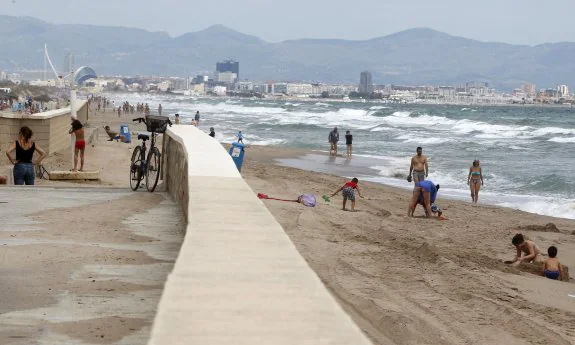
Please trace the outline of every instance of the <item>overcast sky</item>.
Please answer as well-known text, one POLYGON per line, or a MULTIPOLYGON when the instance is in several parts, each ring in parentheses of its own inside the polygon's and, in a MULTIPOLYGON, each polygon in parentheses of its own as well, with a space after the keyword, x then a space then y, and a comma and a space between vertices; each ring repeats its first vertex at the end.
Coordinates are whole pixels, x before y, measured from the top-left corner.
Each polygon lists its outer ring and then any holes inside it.
POLYGON ((451 0, 363 0, 357 1, 341 0, 25 0, 0 0, 0 14, 21 16, 26 15, 54 23, 90 24, 137 27, 153 31, 165 31, 175 36, 188 32, 200 30, 214 24, 222 24, 247 34, 255 35, 265 40, 275 42, 288 39, 317 38, 368 39, 415 27, 428 27, 454 35, 481 40, 533 45, 548 42, 575 41, 572 18, 575 13, 575 1, 563 1, 552 4, 539 0, 489 0, 473 1, 451 0))

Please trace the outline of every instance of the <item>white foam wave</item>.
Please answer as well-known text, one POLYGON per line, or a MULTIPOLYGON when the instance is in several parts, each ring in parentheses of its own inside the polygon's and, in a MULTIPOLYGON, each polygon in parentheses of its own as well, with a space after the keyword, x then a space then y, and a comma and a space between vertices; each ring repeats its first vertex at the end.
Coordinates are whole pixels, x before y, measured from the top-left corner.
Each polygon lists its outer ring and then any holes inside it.
POLYGON ((369 108, 371 109, 369 110, 375 110, 388 109, 391 107, 383 106, 373 106, 369 108))
POLYGON ((269 139, 267 140, 262 140, 250 141, 246 141, 246 145, 247 144, 262 146, 271 146, 283 144, 287 141, 280 139, 269 139))
POLYGON ((563 143, 574 143, 575 141, 575 137, 554 137, 548 140, 548 141, 552 142, 563 143))
POLYGON ((423 145, 441 144, 444 143, 452 141, 451 139, 447 138, 424 137, 420 135, 412 135, 407 134, 399 136, 395 139, 402 140, 406 143, 417 143, 423 145))

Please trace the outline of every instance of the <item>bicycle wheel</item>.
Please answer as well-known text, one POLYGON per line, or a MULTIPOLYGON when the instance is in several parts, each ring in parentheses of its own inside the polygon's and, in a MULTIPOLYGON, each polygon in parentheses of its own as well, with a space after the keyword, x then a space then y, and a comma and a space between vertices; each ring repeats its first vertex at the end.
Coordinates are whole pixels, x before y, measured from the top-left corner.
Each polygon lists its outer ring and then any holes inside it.
POLYGON ((159 179, 161 163, 159 150, 157 148, 153 148, 150 152, 147 158, 147 162, 146 167, 147 165, 146 178, 146 187, 149 192, 153 192, 157 185, 159 179))
POLYGON ((143 177, 142 174, 142 161, 140 158, 141 150, 141 146, 136 146, 134 149, 131 160, 130 169, 130 186, 133 191, 137 190, 143 177))

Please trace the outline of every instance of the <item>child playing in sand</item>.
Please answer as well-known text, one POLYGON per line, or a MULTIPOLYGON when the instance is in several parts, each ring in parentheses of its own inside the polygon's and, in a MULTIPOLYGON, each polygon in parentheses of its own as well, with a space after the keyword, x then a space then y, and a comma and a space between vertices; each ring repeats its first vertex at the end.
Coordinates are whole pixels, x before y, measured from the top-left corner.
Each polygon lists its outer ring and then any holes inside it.
POLYGON ((78 158, 79 153, 81 162, 80 171, 83 171, 84 161, 85 144, 84 135, 84 131, 83 126, 79 120, 74 119, 72 123, 72 127, 69 132, 69 134, 74 134, 76 139, 75 143, 74 158, 74 168, 70 171, 77 171, 78 158))
POLYGON ((557 280, 563 280, 563 274, 562 267, 559 261, 556 256, 557 256, 558 250, 555 246, 550 246, 548 249, 548 254, 549 258, 544 262, 543 269, 543 276, 544 276, 550 279, 557 280))
POLYGON ((512 243, 516 248, 517 251, 516 256, 513 260, 506 262, 508 263, 512 263, 525 261, 530 263, 535 261, 539 261, 541 256, 541 252, 537 245, 532 241, 522 235, 523 234, 517 233, 512 239, 512 243))
POLYGON ((354 190, 357 190, 359 196, 362 198, 358 185, 358 178, 353 178, 352 180, 346 183, 334 193, 331 195, 332 197, 342 191, 343 201, 343 205, 342 210, 346 211, 346 203, 348 199, 351 200, 351 211, 354 212, 355 210, 355 195, 354 190))

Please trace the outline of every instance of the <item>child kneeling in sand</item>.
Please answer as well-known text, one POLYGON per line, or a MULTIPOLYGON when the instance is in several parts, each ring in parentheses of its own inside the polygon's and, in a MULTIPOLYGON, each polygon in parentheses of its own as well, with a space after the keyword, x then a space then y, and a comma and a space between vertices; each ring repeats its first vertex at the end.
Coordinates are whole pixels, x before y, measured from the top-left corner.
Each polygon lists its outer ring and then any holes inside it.
POLYGON ((506 262, 508 263, 512 263, 525 261, 531 263, 531 262, 540 261, 541 256, 541 252, 537 245, 532 241, 523 236, 521 233, 517 233, 512 239, 512 243, 516 248, 517 251, 516 256, 513 260, 506 262))
POLYGON ((342 210, 346 211, 346 203, 348 199, 350 200, 352 205, 351 210, 353 213, 355 210, 355 195, 354 190, 357 190, 359 196, 362 198, 358 185, 358 179, 354 177, 351 181, 347 182, 340 188, 336 192, 331 195, 332 197, 342 191, 343 201, 343 205, 342 210))
POLYGON ((550 246, 548 249, 548 254, 549 258, 544 262, 543 269, 543 276, 544 276, 550 279, 557 280, 563 280, 563 274, 562 267, 559 261, 556 256, 557 256, 558 250, 555 246, 550 246))

